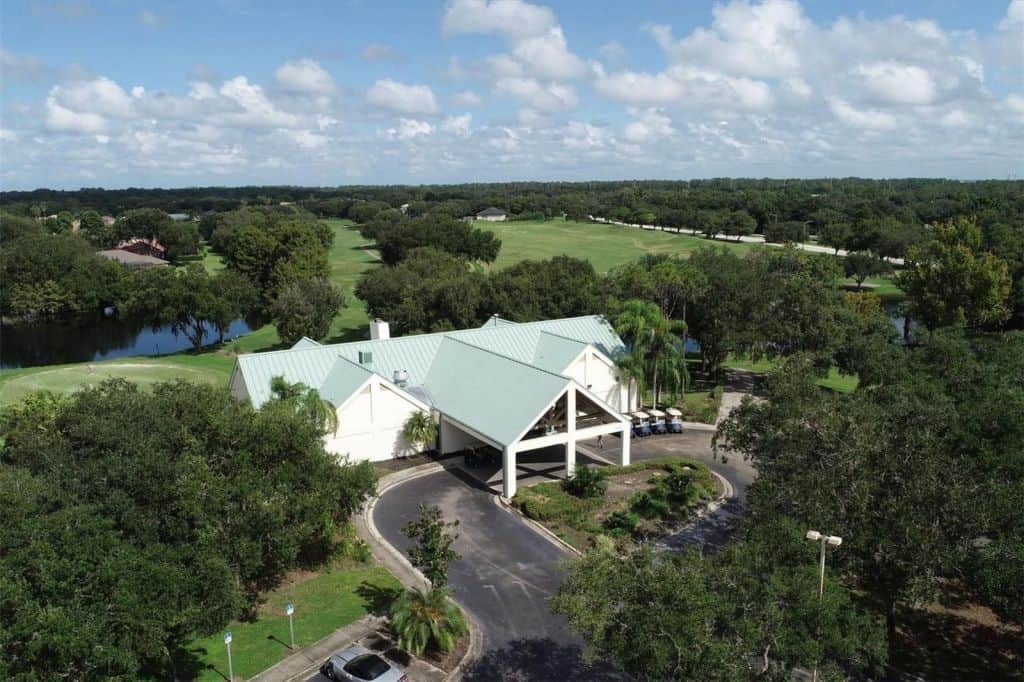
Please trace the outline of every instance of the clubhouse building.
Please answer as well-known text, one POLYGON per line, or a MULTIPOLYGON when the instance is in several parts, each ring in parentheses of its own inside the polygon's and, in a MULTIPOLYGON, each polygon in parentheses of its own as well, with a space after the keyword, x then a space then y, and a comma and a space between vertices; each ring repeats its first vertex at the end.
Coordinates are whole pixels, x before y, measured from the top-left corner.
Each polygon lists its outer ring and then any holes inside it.
POLYGON ((277 376, 315 388, 337 411, 338 429, 324 437, 327 450, 345 458, 379 461, 415 452, 401 433, 407 420, 415 411, 429 412, 438 424, 438 450, 445 454, 472 448, 491 447, 502 453, 504 497, 515 495, 517 453, 564 445, 567 473, 574 472, 577 442, 605 435, 621 436, 621 464, 628 464, 631 422, 623 413, 635 408, 635 389, 621 381, 614 360, 625 351, 624 343, 601 315, 523 323, 516 323, 494 316, 480 328, 391 338, 386 321, 371 322, 371 340, 325 346, 305 338, 287 350, 238 356, 230 384, 233 395, 258 407, 271 398, 270 382, 277 376))

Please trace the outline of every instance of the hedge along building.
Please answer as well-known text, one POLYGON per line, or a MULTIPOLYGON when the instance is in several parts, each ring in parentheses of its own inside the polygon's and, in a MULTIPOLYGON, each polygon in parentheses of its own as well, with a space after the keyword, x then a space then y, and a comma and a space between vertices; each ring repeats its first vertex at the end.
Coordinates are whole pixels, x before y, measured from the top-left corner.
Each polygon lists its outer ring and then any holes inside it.
POLYGON ((620 379, 614 360, 627 349, 604 317, 592 316, 517 324, 494 316, 481 328, 389 338, 386 322, 371 323, 371 340, 324 346, 305 338, 287 350, 238 356, 231 380, 231 390, 236 397, 248 400, 257 408, 271 398, 270 382, 277 376, 312 387, 337 410, 338 429, 324 437, 327 450, 340 456, 377 461, 414 452, 401 432, 411 413, 428 411, 438 423, 438 449, 445 454, 483 445, 494 447, 503 454, 503 495, 511 498, 516 492, 516 453, 563 444, 568 474, 575 470, 576 442, 607 434, 622 436, 621 463, 629 464, 630 420, 620 413, 633 409, 634 391, 620 379))

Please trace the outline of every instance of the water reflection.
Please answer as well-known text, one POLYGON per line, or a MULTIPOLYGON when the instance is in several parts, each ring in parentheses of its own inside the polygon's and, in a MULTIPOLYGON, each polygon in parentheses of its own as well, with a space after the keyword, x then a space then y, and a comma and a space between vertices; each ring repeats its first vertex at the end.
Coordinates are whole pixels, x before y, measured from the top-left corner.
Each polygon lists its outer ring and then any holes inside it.
MULTIPOLYGON (((84 316, 73 318, 40 322, 29 325, 0 326, 0 369, 92 361, 128 356, 169 354, 192 348, 185 335, 174 335, 169 325, 155 329, 137 319, 111 318, 84 316)), ((245 320, 239 319, 232 323, 225 338, 233 338, 251 331, 251 327, 245 320)), ((216 343, 220 336, 211 325, 207 330, 207 343, 216 343)))

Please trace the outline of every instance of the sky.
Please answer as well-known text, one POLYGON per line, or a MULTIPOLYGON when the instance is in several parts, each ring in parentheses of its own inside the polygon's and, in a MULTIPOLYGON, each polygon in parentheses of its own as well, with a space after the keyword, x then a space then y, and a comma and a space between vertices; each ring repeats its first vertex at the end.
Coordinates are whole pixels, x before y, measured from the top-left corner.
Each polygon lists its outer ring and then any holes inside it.
POLYGON ((533 2, 506 0, 276 2, 271 0, 220 0, 157 2, 78 0, 3 0, 0 11, 0 184, 3 189, 284 184, 290 185, 421 184, 489 181, 734 177, 888 177, 1019 178, 1024 170, 1024 0, 995 1, 663 0, 533 2))

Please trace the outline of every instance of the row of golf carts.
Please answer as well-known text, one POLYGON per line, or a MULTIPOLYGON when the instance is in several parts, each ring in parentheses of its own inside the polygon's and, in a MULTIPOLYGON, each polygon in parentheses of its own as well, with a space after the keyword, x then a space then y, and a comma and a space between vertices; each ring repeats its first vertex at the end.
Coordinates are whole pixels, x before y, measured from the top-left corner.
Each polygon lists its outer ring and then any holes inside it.
POLYGON ((666 410, 652 409, 645 411, 638 411, 631 413, 632 423, 632 437, 645 437, 653 434, 682 433, 683 429, 682 412, 675 408, 666 408, 666 410))

